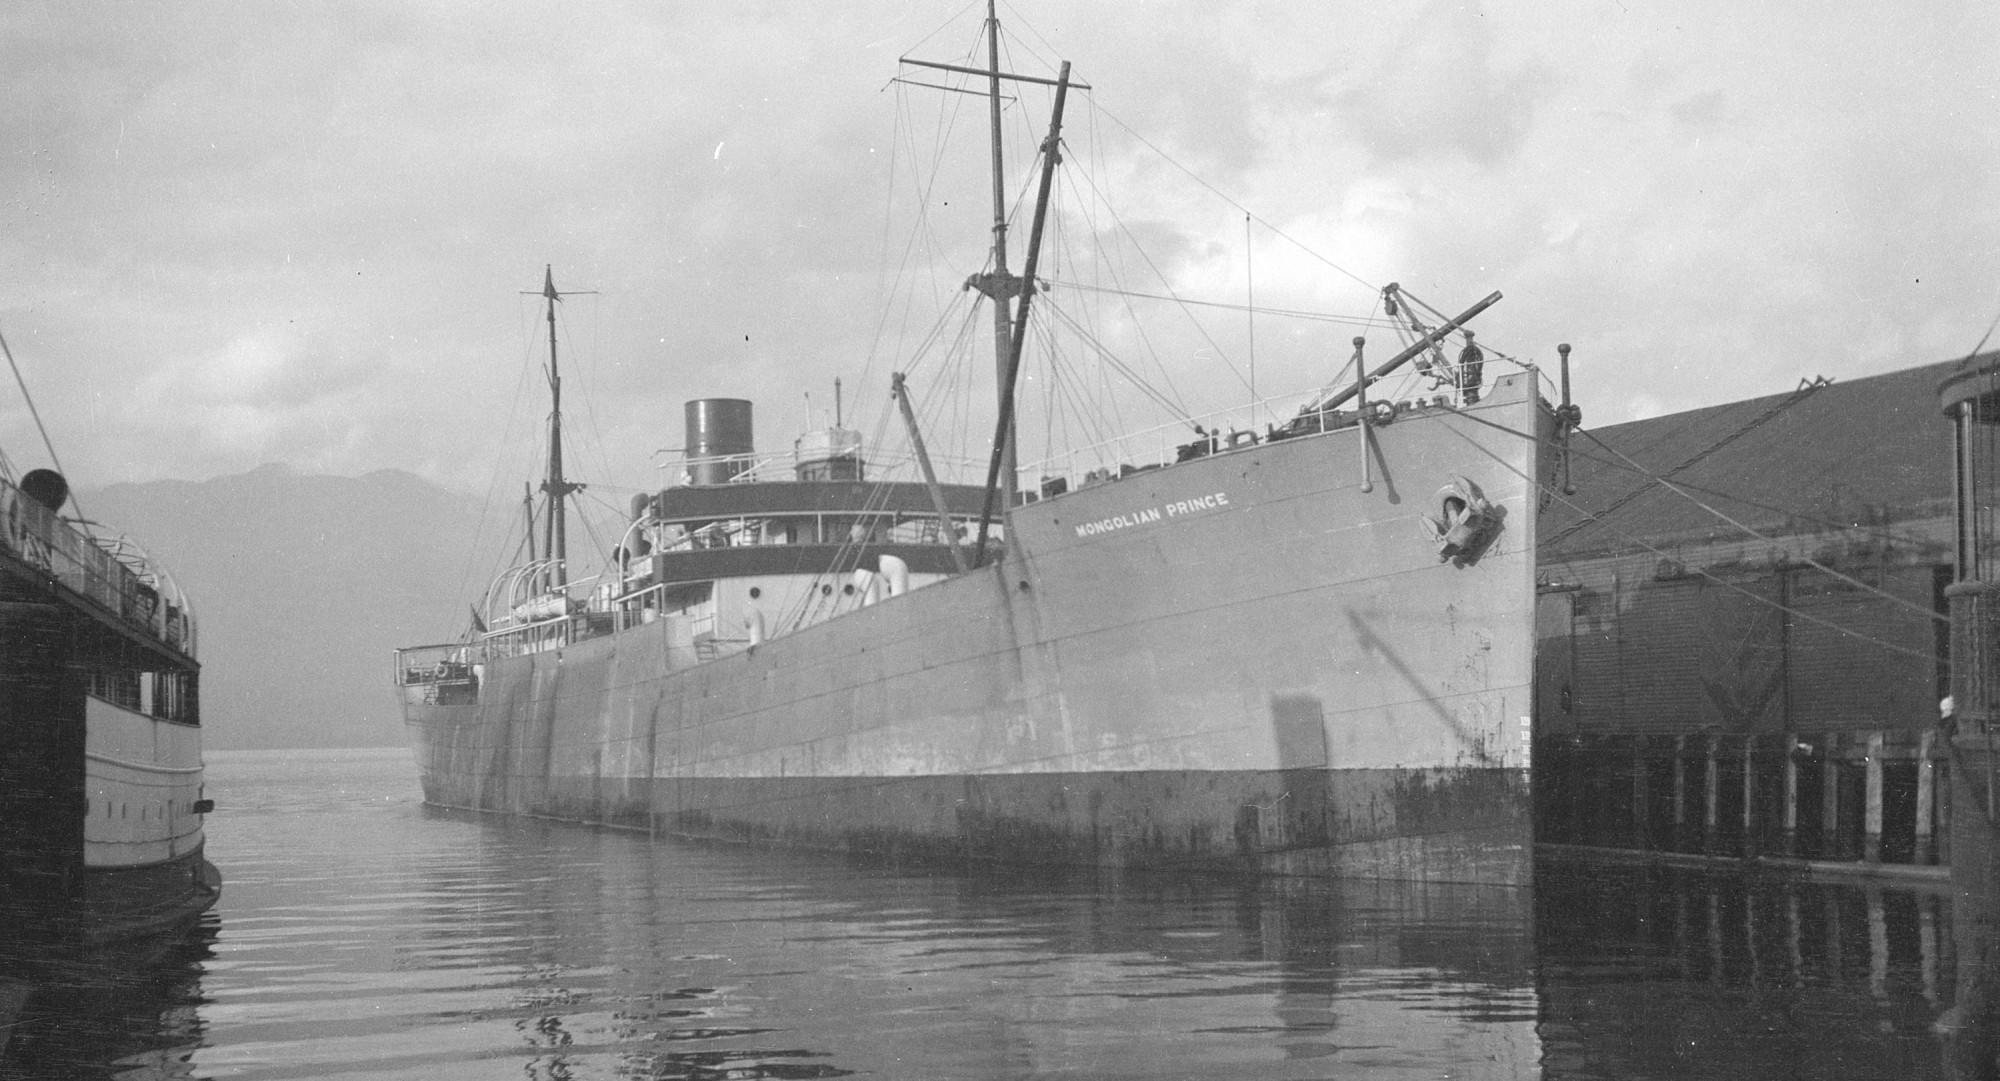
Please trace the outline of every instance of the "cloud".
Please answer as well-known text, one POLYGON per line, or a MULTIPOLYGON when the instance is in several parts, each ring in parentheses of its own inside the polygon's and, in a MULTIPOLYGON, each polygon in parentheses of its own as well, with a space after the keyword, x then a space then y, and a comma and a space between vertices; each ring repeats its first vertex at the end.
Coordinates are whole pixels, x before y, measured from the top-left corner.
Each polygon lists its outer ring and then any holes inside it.
POLYGON ((1405 25, 1397 40, 1370 67, 1358 84, 1329 94, 1364 148, 1386 161, 1434 161, 1441 156, 1462 155, 1483 166, 1494 167, 1518 151, 1533 120, 1535 109, 1549 94, 1549 76, 1539 63, 1526 63, 1513 70, 1499 70, 1494 29, 1478 6, 1454 0, 1434 0, 1405 25))
MULTIPOLYGON (((476 489, 503 469, 534 469, 545 332, 534 291, 549 263, 563 288, 599 291, 565 301, 564 383, 593 484, 653 485, 651 450, 678 443, 680 401, 710 394, 759 399, 767 446, 788 443, 808 390, 823 400, 842 374, 851 412, 881 406, 888 368, 910 367, 920 341, 988 341, 956 288, 983 260, 990 225, 982 101, 889 83, 898 51, 949 59, 977 40, 972 15, 939 33, 898 0, 819 10, 602 2, 542 22, 483 5, 247 4, 161 10, 87 1, 0 14, 0 141, 0 272, 12 283, 0 319, 83 483, 213 474, 275 458, 349 474, 396 466, 476 489)), ((1710 1, 1672 9, 1577 3, 1511 6, 1154 1, 1144 5, 1021 2, 1005 10, 1009 67, 1045 73, 1066 56, 1094 89, 1071 100, 1068 171, 1097 186, 1063 189, 1048 258, 1060 276, 1117 271, 1117 288, 1263 305, 1363 316, 1390 279, 1446 309, 1501 288, 1509 299, 1481 320, 1481 341, 1530 358, 1570 339, 1593 422, 1783 389, 1803 373, 1855 374, 1939 359, 1967 348, 1991 319, 2000 272, 2000 190, 1996 192, 1992 5, 1946 4, 1896 17, 1835 7, 1804 21, 1784 5, 1710 1), (1161 277, 1127 248, 1093 255, 1091 240, 1138 237, 1161 277)), ((1243 401, 1253 329, 1260 389, 1317 385, 1346 355, 1351 326, 1117 298, 1046 298, 1196 410, 1243 401)), ((1024 172, 1047 117, 1047 92, 1023 87, 1007 112, 1010 199, 1032 190, 1024 172)), ((922 384, 968 388, 961 443, 984 441, 990 361, 974 360, 922 384)), ((12 452, 38 443, 20 407, 0 405, 0 441, 12 452)), ((1154 423, 1132 399, 1116 399, 1093 425, 1154 423)), ((1097 345, 1067 340, 1057 363, 1084 372, 1097 345)), ((1026 223, 1009 238, 1018 272, 1026 223)))

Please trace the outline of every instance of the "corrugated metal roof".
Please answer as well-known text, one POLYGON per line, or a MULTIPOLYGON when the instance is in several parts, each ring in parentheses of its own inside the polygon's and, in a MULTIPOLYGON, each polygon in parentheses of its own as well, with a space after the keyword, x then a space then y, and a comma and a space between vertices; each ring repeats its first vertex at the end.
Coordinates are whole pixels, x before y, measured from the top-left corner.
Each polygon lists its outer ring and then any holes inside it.
MULTIPOLYGON (((1744 535, 1701 506, 1640 473, 1664 477, 1710 506, 1762 532, 1864 527, 1949 513, 1951 494, 1951 430, 1939 407, 1938 387, 1963 361, 1951 361, 1581 432, 1571 437, 1575 496, 1556 496, 1539 520, 1543 560, 1630 549, 1634 538, 1685 538, 1715 529, 1719 537, 1744 535)), ((1992 352, 1973 359, 1973 364, 2000 357, 1992 352)))

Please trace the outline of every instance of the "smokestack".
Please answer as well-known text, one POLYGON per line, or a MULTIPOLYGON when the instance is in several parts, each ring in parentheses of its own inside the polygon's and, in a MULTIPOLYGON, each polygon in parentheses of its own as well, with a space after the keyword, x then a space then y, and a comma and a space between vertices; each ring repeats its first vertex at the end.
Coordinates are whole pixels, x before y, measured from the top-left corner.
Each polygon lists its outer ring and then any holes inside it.
POLYGON ((750 468, 754 454, 752 402, 739 399, 713 398, 688 401, 685 405, 685 451, 689 481, 692 485, 719 485, 727 483, 750 468))

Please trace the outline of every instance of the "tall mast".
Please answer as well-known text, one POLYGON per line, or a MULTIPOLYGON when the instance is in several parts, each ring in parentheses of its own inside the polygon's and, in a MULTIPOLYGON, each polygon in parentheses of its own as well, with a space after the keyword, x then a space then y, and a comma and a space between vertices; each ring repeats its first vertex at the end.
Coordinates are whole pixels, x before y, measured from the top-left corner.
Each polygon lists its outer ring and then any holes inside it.
POLYGON ((564 294, 558 292, 553 284, 552 266, 545 265, 545 284, 541 294, 546 298, 549 341, 548 376, 552 402, 549 431, 549 450, 547 474, 541 489, 546 493, 547 521, 547 539, 544 551, 553 561, 553 584, 558 588, 566 586, 566 523, 565 502, 569 494, 584 489, 584 485, 567 482, 563 476, 561 425, 561 383, 559 371, 555 306, 564 294))
MULTIPOLYGON (((1021 300, 1011 332, 1001 377, 1001 398, 975 556, 982 566, 986 556, 986 544, 994 511, 994 502, 999 490, 999 473, 1012 448, 1016 391, 1015 384, 1025 339, 1030 306, 1035 290, 1035 274, 1055 167, 1060 162, 1061 124, 1069 81, 1070 63, 1063 61, 1057 81, 1050 129, 1042 150, 1043 164, 1021 285, 1021 300)), ((1010 500, 1013 484, 1006 485, 1010 500)))
POLYGON ((899 63, 987 78, 991 145, 993 213, 992 266, 988 271, 970 276, 965 285, 993 301, 996 387, 1001 414, 994 451, 1004 495, 1003 513, 1009 512, 1017 499, 1016 457, 1013 435, 1011 353, 1018 349, 1012 298, 1024 295, 1024 281, 1010 274, 1007 264, 1007 223, 1003 156, 1000 125, 1002 80, 1053 86, 1090 90, 1089 84, 1004 72, 999 68, 998 25, 995 0, 987 0, 988 65, 986 69, 900 57, 899 63))
MULTIPOLYGON (((1007 264, 1007 229, 1001 125, 1001 75, 998 57, 999 30, 994 0, 988 0, 987 29, 989 60, 989 105, 993 214, 992 273, 981 291, 993 301, 996 388, 997 400, 1004 402, 1009 396, 1007 367, 1012 323, 1011 299, 1018 290, 1018 282, 1009 275, 1007 264)), ((1003 514, 1014 506, 1017 485, 1015 451, 1011 418, 1005 427, 1001 463, 1004 493, 1003 514)))

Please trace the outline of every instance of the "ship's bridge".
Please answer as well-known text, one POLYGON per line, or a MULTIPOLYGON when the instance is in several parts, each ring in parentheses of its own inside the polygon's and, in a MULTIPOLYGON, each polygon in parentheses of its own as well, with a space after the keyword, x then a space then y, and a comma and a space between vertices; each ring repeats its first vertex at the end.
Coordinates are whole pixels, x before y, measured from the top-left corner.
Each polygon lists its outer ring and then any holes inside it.
POLYGON ((632 550, 624 553, 627 586, 762 575, 822 574, 856 566, 871 566, 884 554, 901 558, 915 574, 948 574, 953 571, 950 544, 975 534, 983 507, 984 491, 974 486, 940 485, 947 515, 941 521, 926 485, 910 482, 810 481, 679 487, 660 491, 648 505, 649 518, 632 550))

